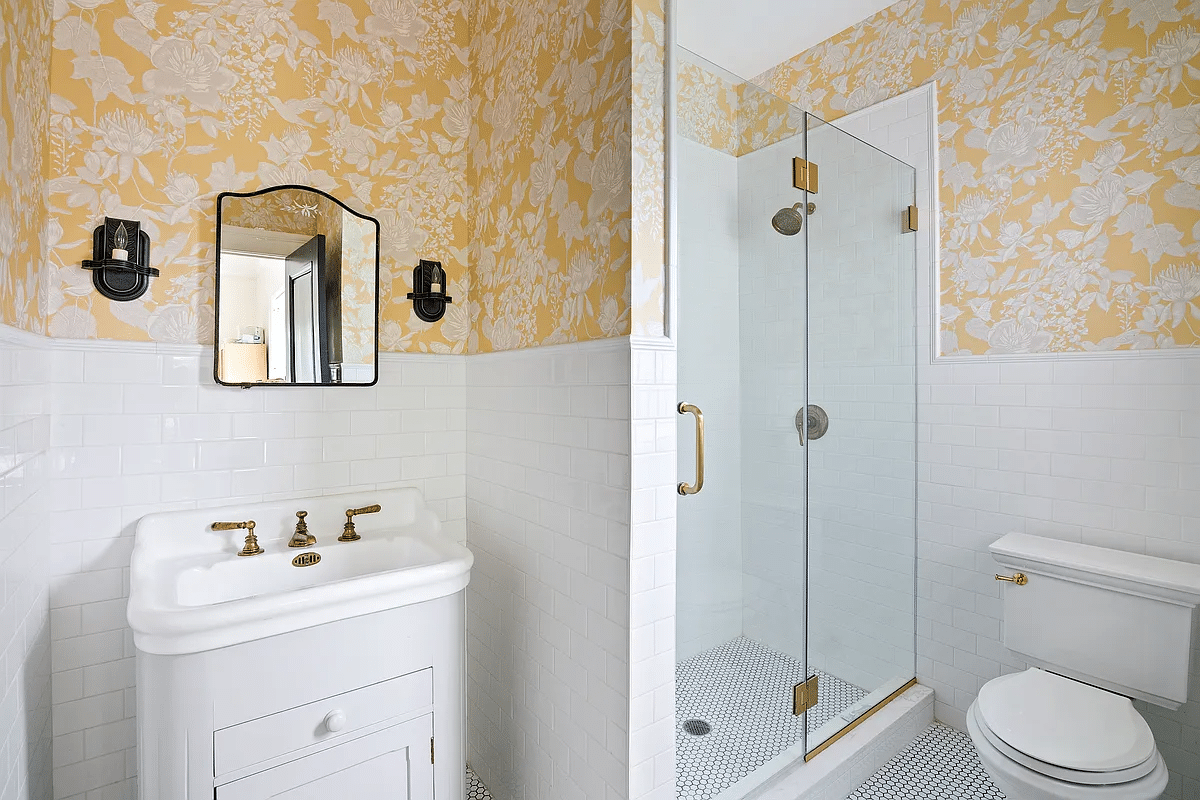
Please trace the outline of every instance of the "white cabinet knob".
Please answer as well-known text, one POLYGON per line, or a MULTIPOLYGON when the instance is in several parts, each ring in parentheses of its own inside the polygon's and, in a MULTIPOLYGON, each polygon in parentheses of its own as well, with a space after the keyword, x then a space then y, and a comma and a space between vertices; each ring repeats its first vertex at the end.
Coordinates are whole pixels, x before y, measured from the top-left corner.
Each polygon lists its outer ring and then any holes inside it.
POLYGON ((324 724, 329 732, 337 732, 344 728, 346 721, 346 716, 344 712, 340 710, 335 710, 328 713, 324 720, 324 724))

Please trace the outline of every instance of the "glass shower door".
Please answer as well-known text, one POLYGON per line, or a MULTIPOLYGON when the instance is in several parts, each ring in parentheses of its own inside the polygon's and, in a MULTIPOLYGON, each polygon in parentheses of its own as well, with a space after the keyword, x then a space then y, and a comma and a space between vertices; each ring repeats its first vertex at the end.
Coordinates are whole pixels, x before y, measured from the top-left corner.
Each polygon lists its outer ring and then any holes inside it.
POLYGON ((916 368, 916 236, 909 229, 909 207, 915 204, 915 168, 808 114, 806 151, 809 162, 819 166, 819 185, 807 197, 815 207, 807 220, 807 397, 810 434, 805 446, 807 515, 807 664, 819 676, 821 702, 810 714, 806 747, 810 758, 872 710, 909 686, 915 675, 916 368))

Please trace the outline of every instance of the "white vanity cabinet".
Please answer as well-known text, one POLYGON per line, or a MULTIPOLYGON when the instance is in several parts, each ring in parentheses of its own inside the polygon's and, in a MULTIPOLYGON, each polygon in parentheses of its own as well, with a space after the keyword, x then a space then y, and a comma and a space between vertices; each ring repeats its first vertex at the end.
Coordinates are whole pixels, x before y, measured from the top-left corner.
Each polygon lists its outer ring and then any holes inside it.
POLYGON ((473 558, 467 549, 441 535, 439 522, 414 489, 394 490, 150 515, 139 522, 132 561, 129 617, 137 650, 138 769, 141 800, 461 800, 465 793, 465 591, 473 558), (210 529, 216 520, 255 520, 263 554, 239 558, 243 530, 210 529), (337 542, 347 509, 381 503, 384 512, 359 519, 360 541, 337 542), (319 531, 315 547, 288 549, 298 509, 305 509, 311 530, 319 531))
POLYGON ((205 652, 180 655, 138 654, 139 780, 143 800, 302 800, 428 800, 464 797, 462 626, 462 592, 443 598, 205 652))

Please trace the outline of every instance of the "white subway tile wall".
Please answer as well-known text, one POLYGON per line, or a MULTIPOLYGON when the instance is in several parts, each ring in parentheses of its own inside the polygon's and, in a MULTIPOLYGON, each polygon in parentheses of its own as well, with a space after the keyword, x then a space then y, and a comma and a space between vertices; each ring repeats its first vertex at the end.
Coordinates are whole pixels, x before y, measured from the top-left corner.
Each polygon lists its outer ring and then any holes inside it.
MULTIPOLYGON (((679 194, 679 245, 678 398, 702 408, 706 427, 706 485, 702 492, 679 501, 679 526, 678 572, 687 579, 678 582, 678 660, 684 660, 742 635, 742 553, 741 530, 742 478, 740 341, 737 158, 681 137, 677 147, 680 186, 687 188, 679 194)), ((696 466, 694 419, 689 416, 677 416, 678 444, 679 479, 693 482, 696 466)), ((634 492, 635 509, 654 510, 656 500, 650 491, 634 492)))
POLYGON ((795 414, 805 403, 806 233, 785 237, 774 230, 770 221, 776 212, 805 198, 792 184, 792 158, 804 156, 803 136, 795 136, 738 158, 739 259, 742 474, 741 537, 744 635, 777 651, 802 660, 805 656, 805 455, 794 425, 795 414))
POLYGON ((633 800, 672 800, 676 797, 674 725, 677 604, 676 567, 677 537, 676 394, 677 356, 672 343, 664 339, 634 340, 631 349, 632 385, 632 484, 634 503, 630 549, 630 688, 629 797, 633 800))
POLYGON ((47 532, 50 424, 49 389, 51 374, 44 342, 38 337, 5 328, 0 329, 0 564, 3 595, 0 612, 0 800, 20 800, 49 797, 51 782, 50 627, 46 580, 49 550, 47 532))
POLYGON ((465 541, 466 363, 461 357, 383 355, 378 386, 366 388, 259 388, 246 390, 217 386, 212 382, 210 349, 80 343, 53 342, 52 424, 47 424, 53 473, 47 492, 52 499, 51 533, 40 542, 51 565, 49 598, 54 730, 54 798, 136 798, 136 727, 134 646, 125 617, 134 529, 138 519, 148 512, 404 485, 418 486, 443 521, 447 535, 465 541))
POLYGON ((476 559, 467 598, 468 664, 468 761, 495 796, 517 800, 622 800, 629 796, 630 632, 630 341, 623 339, 473 356, 467 365, 467 542, 476 559))

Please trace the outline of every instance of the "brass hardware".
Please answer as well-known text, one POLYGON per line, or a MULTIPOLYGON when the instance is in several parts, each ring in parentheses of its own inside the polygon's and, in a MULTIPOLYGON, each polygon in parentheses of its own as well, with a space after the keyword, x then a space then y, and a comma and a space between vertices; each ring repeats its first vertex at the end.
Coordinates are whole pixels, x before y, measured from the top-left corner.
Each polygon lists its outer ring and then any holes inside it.
POLYGON ((299 554, 292 559, 292 565, 296 567, 306 567, 315 565, 321 561, 321 554, 314 551, 299 554))
POLYGON ((259 545, 254 530, 256 524, 253 520, 242 522, 220 522, 212 523, 211 530, 218 531, 241 529, 247 529, 247 534, 245 540, 244 547, 238 552, 237 556, 251 556, 263 553, 264 551, 259 545))
POLYGON ((353 517, 360 514, 376 513, 381 511, 381 506, 378 504, 375 504, 356 509, 351 509, 346 511, 346 521, 342 535, 338 537, 338 541, 345 542, 355 541, 361 539, 361 536, 356 532, 353 517))
POLYGON ((677 407, 679 415, 690 413, 695 416, 696 426, 696 461, 697 467, 695 484, 690 484, 683 482, 679 483, 677 489, 680 495, 692 495, 702 491, 704 484, 705 454, 705 432, 703 414, 701 410, 693 404, 681 402, 677 407))
POLYGON ((896 698, 918 683, 917 679, 913 678, 874 706, 804 756, 805 763, 810 761, 823 751, 848 734, 865 721, 896 698))
POLYGON ((904 233, 917 232, 919 227, 918 222, 919 218, 918 207, 914 205, 909 205, 905 213, 904 224, 904 233))
POLYGON ((431 764, 435 764, 435 740, 431 736, 430 747, 430 752, 431 764))
POLYGON ((1023 586, 1027 585, 1029 581, 1027 575, 1016 571, 1012 577, 997 574, 994 578, 998 581, 1002 581, 1011 582, 1018 586, 1023 586))
POLYGON ((805 681, 794 686, 793 693, 793 715, 801 715, 818 703, 818 675, 813 675, 805 681))
POLYGON ((316 544, 316 537, 309 532, 305 518, 308 512, 304 511, 296 512, 297 520, 294 533, 288 544, 289 548, 300 548, 310 546, 316 544))
POLYGON ((818 193, 819 183, 819 170, 818 165, 796 156, 793 160, 793 184, 795 188, 814 194, 818 193))

